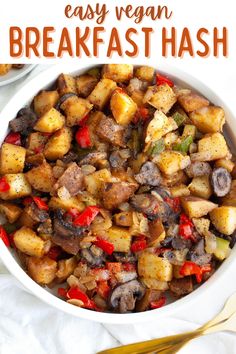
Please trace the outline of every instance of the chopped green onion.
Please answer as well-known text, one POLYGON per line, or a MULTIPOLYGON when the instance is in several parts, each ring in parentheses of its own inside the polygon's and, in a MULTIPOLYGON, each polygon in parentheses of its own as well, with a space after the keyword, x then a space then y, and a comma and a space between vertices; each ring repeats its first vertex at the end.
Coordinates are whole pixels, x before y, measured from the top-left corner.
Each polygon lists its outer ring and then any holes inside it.
POLYGON ((161 152, 165 150, 165 146, 164 139, 162 138, 158 140, 150 147, 150 148, 148 152, 149 156, 150 154, 151 156, 160 154, 161 152))
POLYGON ((180 112, 175 112, 173 116, 172 117, 175 121, 179 128, 179 126, 181 126, 186 119, 186 117, 182 114, 178 113, 180 112))
POLYGON ((184 138, 181 142, 182 143, 176 144, 173 146, 173 150, 178 151, 185 153, 187 153, 192 142, 193 142, 193 138, 192 136, 188 136, 184 138))

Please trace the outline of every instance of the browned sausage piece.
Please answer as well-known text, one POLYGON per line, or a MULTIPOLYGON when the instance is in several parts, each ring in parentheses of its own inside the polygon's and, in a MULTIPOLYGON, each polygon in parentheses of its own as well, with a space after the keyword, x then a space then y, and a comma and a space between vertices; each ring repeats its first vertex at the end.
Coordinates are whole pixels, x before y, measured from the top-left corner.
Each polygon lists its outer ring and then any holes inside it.
POLYGON ((69 166, 58 180, 54 186, 55 190, 59 189, 59 188, 64 186, 69 192, 71 196, 75 196, 82 189, 83 185, 83 175, 80 167, 74 162, 69 166))
POLYGON ((125 182, 117 182, 113 183, 106 183, 102 192, 102 200, 105 208, 110 209, 114 209, 120 205, 122 203, 127 201, 134 193, 137 188, 136 184, 125 182))
POLYGON ((114 121, 114 119, 106 117, 103 117, 100 121, 97 128, 96 132, 99 137, 104 140, 113 145, 122 147, 126 147, 127 142, 129 134, 129 130, 126 128, 118 124, 114 121))
POLYGON ((183 277, 185 278, 177 279, 173 279, 169 284, 170 291, 176 296, 178 297, 188 294, 193 291, 193 287, 192 278, 190 277, 183 277))
POLYGON ((210 164, 207 162, 199 162, 198 161, 191 163, 185 170, 186 174, 187 172, 188 177, 192 178, 197 177, 208 175, 210 175, 212 171, 210 164))

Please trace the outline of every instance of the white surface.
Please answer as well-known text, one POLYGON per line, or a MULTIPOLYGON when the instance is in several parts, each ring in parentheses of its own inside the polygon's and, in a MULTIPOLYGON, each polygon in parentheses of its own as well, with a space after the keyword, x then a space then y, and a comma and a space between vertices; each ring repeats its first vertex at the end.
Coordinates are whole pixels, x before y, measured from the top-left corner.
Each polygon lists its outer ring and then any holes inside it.
MULTIPOLYGON (((0 272, 0 327, 0 354, 13 354, 70 353, 89 354, 118 344, 118 342, 123 343, 133 342, 192 329, 196 327, 212 317, 222 305, 225 300, 236 288, 234 281, 233 266, 230 269, 214 288, 210 289, 200 297, 194 306, 188 305, 172 318, 167 318, 146 324, 126 325, 102 325, 87 321, 78 319, 55 310, 44 304, 33 296, 21 290, 11 275, 5 274, 4 267, 0 272)), ((219 334, 210 336, 206 338, 197 340, 181 351, 181 353, 212 353, 227 354, 236 353, 236 340, 234 335, 219 334)), ((228 71, 224 70, 224 79, 219 76, 215 77, 214 72, 206 68, 205 73, 201 69, 200 79, 204 78, 209 86, 215 86, 218 94, 235 110, 233 86, 227 83, 235 83, 236 73, 228 66, 228 71)), ((20 86, 18 82, 13 85, 0 89, 0 109, 8 99, 20 86)), ((29 76, 33 75, 44 67, 38 67, 29 76)), ((188 71, 191 71, 189 66, 188 71)))
POLYGON ((6 75, 0 76, 0 86, 4 86, 14 82, 18 80, 30 72, 36 66, 34 65, 23 65, 25 66, 21 69, 11 69, 6 75))

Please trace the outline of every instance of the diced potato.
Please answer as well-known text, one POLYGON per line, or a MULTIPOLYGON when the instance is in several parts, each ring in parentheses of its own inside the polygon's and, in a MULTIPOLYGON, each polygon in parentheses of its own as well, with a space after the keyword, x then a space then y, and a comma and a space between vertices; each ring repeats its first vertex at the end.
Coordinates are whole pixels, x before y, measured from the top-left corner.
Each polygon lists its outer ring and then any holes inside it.
POLYGON ((195 125, 186 124, 184 127, 184 128, 183 132, 182 137, 185 137, 192 136, 193 139, 195 139, 197 133, 197 129, 195 125))
POLYGON ((132 100, 136 103, 138 107, 143 107, 144 92, 142 91, 134 91, 130 96, 132 100))
POLYGON ((140 66, 142 67, 138 67, 135 72, 135 76, 139 79, 144 81, 148 81, 151 84, 153 82, 154 76, 155 71, 153 67, 147 66, 140 66))
POLYGON ((164 240, 166 236, 166 233, 163 225, 161 219, 157 219, 149 223, 149 228, 150 238, 148 238, 148 246, 151 247, 158 247, 160 246, 160 242, 164 240))
POLYGON ((105 79, 110 79, 117 82, 125 82, 130 80, 133 76, 133 65, 127 64, 107 64, 103 66, 103 70, 102 77, 105 79))
POLYGON ((220 160, 216 160, 214 166, 216 168, 222 167, 225 168, 230 174, 233 170, 235 165, 233 161, 226 159, 218 159, 220 160))
POLYGON ((49 202, 48 204, 50 208, 54 209, 58 209, 60 208, 68 211, 70 208, 76 209, 80 212, 82 212, 84 210, 85 206, 85 204, 80 201, 79 200, 77 197, 72 197, 68 199, 61 199, 57 197, 52 197, 49 202))
POLYGON ((233 180, 231 186, 230 192, 224 197, 222 199, 222 203, 223 205, 232 206, 236 207, 236 180, 233 180))
POLYGON ((34 155, 30 155, 26 157, 26 162, 35 166, 36 166, 40 165, 44 163, 45 159, 44 155, 42 153, 38 153, 34 155))
POLYGON ((179 184, 181 185, 174 186, 170 189, 172 197, 177 197, 188 196, 190 193, 190 191, 188 187, 184 184, 179 184))
POLYGON ((142 252, 138 259, 138 272, 139 276, 146 278, 153 278, 158 280, 161 281, 167 282, 172 280, 173 274, 173 267, 172 265, 167 259, 159 257, 157 255, 146 252, 142 252))
POLYGON ((214 133, 221 132, 224 124, 225 124, 225 115, 224 111, 221 107, 211 106, 207 106, 209 107, 204 107, 197 110, 191 113, 190 112, 190 117, 193 122, 199 131, 203 133, 214 133))
POLYGON ((155 160, 160 170, 167 175, 171 175, 185 168, 191 163, 190 158, 188 155, 185 156, 179 152, 174 151, 170 151, 166 150, 168 151, 164 151, 159 155, 157 160, 155 160))
POLYGON ((63 127, 63 128, 59 130, 55 133, 53 135, 49 140, 45 147, 44 152, 45 157, 50 160, 54 160, 62 158, 70 149, 71 145, 72 137, 72 133, 71 129, 67 127, 63 127))
POLYGON ((206 199, 209 199, 212 194, 212 189, 210 181, 209 176, 205 175, 205 176, 196 177, 192 179, 192 181, 189 185, 188 187, 191 193, 192 194, 199 197, 206 199))
POLYGON ((228 148, 225 139, 223 135, 219 133, 214 133, 204 136, 198 143, 198 150, 200 153, 203 152, 208 152, 210 155, 209 161, 221 159, 226 157, 228 153, 228 148))
POLYGON ((119 89, 118 89, 113 92, 110 102, 110 105, 112 113, 117 123, 123 125, 128 125, 132 120, 137 110, 137 106, 136 104, 126 93, 119 89))
POLYGON ((14 204, 6 202, 1 202, 0 205, 0 212, 4 214, 7 219, 9 223, 13 223, 18 219, 22 212, 22 209, 14 204))
POLYGON ((52 108, 54 107, 57 102, 59 98, 59 95, 57 91, 55 90, 53 91, 42 91, 37 95, 34 98, 34 110, 35 112, 39 117, 43 115, 47 112, 52 108))
POLYGON ((80 75, 80 76, 76 78, 76 83, 78 95, 85 98, 90 94, 95 87, 98 81, 97 77, 87 74, 83 75, 80 75))
POLYGON ((19 218, 17 221, 17 225, 20 227, 27 227, 31 229, 37 224, 37 222, 31 218, 31 216, 27 213, 25 209, 24 209, 19 218))
POLYGON ((179 104, 183 107, 186 112, 191 112, 199 109, 203 107, 207 107, 209 105, 209 101, 203 97, 198 95, 199 94, 192 93, 191 91, 184 94, 178 96, 178 100, 179 104))
POLYGON ((28 259, 27 266, 28 272, 32 279, 36 281, 36 282, 40 284, 45 285, 49 284, 55 279, 57 270, 57 262, 48 257, 39 258, 35 257, 31 257, 28 259))
POLYGON ((0 174, 18 173, 23 171, 24 167, 26 153, 26 149, 20 146, 19 146, 12 144, 7 143, 3 143, 1 148, 0 157, 0 174))
POLYGON ((168 117, 162 112, 158 110, 154 113, 154 117, 150 122, 147 127, 145 142, 147 144, 149 144, 158 140, 165 135, 170 132, 178 128, 177 124, 176 123, 172 118, 168 117))
POLYGON ((70 75, 65 74, 61 74, 58 79, 58 87, 60 96, 62 96, 67 93, 77 93, 76 84, 75 78, 70 75))
POLYGON ((46 162, 44 162, 44 163, 38 166, 33 168, 26 173, 25 175, 27 179, 33 188, 40 191, 49 193, 51 192, 56 181, 54 177, 53 172, 51 165, 46 162))
POLYGON ((144 103, 146 103, 146 97, 148 97, 148 103, 157 109, 162 111, 164 114, 168 113, 172 106, 176 103, 177 99, 175 94, 173 90, 169 85, 165 84, 162 85, 158 86, 152 86, 154 87, 148 89, 147 94, 148 95, 144 97, 144 103), (149 99, 149 90, 152 90, 153 95, 149 99))
POLYGON ((12 64, 0 64, 0 76, 6 75, 10 70, 12 68, 12 64))
POLYGON ((44 241, 31 229, 27 227, 22 227, 21 229, 17 230, 14 234, 14 243, 17 249, 18 249, 22 252, 25 253, 30 256, 41 257, 44 255, 45 251, 45 241, 44 241))
POLYGON ((111 175, 110 171, 106 169, 102 169, 102 170, 97 171, 89 175, 85 176, 84 180, 87 191, 91 194, 96 197, 98 196, 99 197, 100 192, 105 182, 109 182, 110 181, 112 176, 111 175))
POLYGON ((217 208, 216 208, 210 212, 210 217, 211 221, 217 230, 222 233, 226 235, 230 235, 235 231, 236 227, 236 207, 228 206, 221 206, 217 208))
POLYGON ((185 197, 181 197, 181 203, 184 210, 187 215, 191 218, 201 218, 201 217, 206 215, 211 211, 216 208, 217 208, 218 205, 212 202, 198 197, 191 196, 187 196, 185 197))
POLYGON ((209 231, 210 224, 210 220, 205 218, 193 218, 192 220, 195 227, 198 233, 203 236, 209 231))
POLYGON ((62 108, 66 115, 66 124, 71 127, 78 124, 92 109, 93 105, 86 99, 75 96, 71 96, 61 104, 61 108, 62 108))
POLYGON ((117 252, 129 252, 130 250, 131 242, 131 238, 132 238, 131 234, 127 229, 120 227, 119 227, 114 226, 107 230, 107 240, 113 244, 114 246, 114 251, 117 252))
POLYGON ((35 130, 38 131, 45 133, 53 133, 60 129, 64 126, 65 122, 65 118, 59 111, 54 108, 51 108, 51 109, 41 116, 37 122, 34 127, 35 130))
POLYGON ((115 81, 108 79, 103 78, 105 79, 100 80, 94 89, 88 97, 89 100, 94 106, 100 110, 102 110, 108 102, 111 96, 117 85, 116 85, 115 81))
POLYGON ((46 143, 48 139, 48 136, 41 134, 43 133, 38 132, 34 132, 30 134, 29 135, 27 139, 27 155, 34 153, 32 154, 34 154, 39 150, 43 149, 43 148, 46 143))
POLYGON ((21 198, 27 196, 28 196, 32 193, 31 187, 24 174, 23 173, 19 173, 17 174, 9 174, 5 175, 6 181, 9 184, 10 188, 9 190, 4 192, 0 192, 0 196, 3 200, 7 200, 21 198))
POLYGON ((70 257, 72 258, 60 260, 58 263, 58 269, 56 275, 58 280, 61 282, 67 279, 73 272, 77 265, 77 262, 76 257, 70 257))
POLYGON ((117 214, 114 215, 114 220, 116 225, 124 227, 128 227, 132 226, 133 222, 133 215, 132 211, 129 211, 125 212, 121 212, 117 214))
POLYGON ((144 277, 140 279, 143 284, 149 289, 159 290, 160 291, 164 291, 168 290, 169 286, 167 281, 161 281, 155 278, 148 277, 144 277))
POLYGON ((175 131, 176 132, 171 132, 166 134, 164 137, 164 142, 165 146, 167 149, 171 148, 174 143, 176 143, 179 138, 179 133, 175 131))
POLYGON ((169 175, 163 174, 163 180, 162 178, 163 185, 165 185, 168 187, 172 187, 177 186, 180 184, 185 184, 188 182, 188 178, 186 174, 185 174, 183 170, 179 170, 179 171, 173 174, 169 175))

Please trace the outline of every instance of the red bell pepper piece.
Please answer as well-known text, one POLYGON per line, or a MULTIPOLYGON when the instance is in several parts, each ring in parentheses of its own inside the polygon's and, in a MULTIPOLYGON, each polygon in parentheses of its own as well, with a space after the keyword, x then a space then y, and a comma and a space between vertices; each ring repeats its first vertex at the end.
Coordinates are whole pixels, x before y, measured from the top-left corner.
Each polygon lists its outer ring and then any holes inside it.
POLYGON ((132 243, 131 248, 131 252, 138 252, 143 250, 147 247, 147 243, 146 239, 144 235, 141 235, 135 238, 137 239, 132 243))
POLYGON ((165 200, 164 201, 171 207, 173 211, 177 213, 178 212, 180 211, 180 198, 178 197, 173 198, 167 197, 163 199, 165 200))
POLYGON ((202 278, 203 274, 211 271, 211 265, 209 264, 202 266, 200 266, 195 263, 190 261, 186 261, 182 266, 179 271, 180 275, 186 276, 195 275, 197 281, 199 284, 202 280, 202 278))
POLYGON ((6 179, 6 177, 1 177, 0 180, 0 192, 8 192, 6 191, 10 190, 10 186, 6 179))
POLYGON ((195 242, 196 240, 193 233, 193 224, 191 220, 184 214, 181 214, 180 219, 179 231, 179 235, 185 239, 189 239, 195 242))
POLYGON ((103 239, 97 238, 97 239, 94 243, 97 247, 101 248, 104 252, 110 255, 114 252, 114 245, 111 243, 103 239))
POLYGON ((64 288, 58 288, 57 293, 58 291, 58 295, 64 298, 68 297, 67 296, 67 290, 64 288))
POLYGON ((17 145, 20 146, 21 144, 21 137, 20 133, 16 133, 12 132, 8 134, 5 139, 4 142, 11 144, 17 145))
POLYGON ((133 118, 133 123, 136 124, 141 120, 143 122, 145 122, 149 117, 149 110, 145 107, 140 107, 136 112, 133 118))
POLYGON ((44 145, 40 145, 42 146, 39 146, 35 148, 34 149, 34 153, 37 154, 41 153, 44 149, 44 145))
POLYGON ((72 216, 70 217, 73 219, 77 218, 80 214, 81 213, 77 210, 79 209, 73 208, 71 208, 67 211, 66 215, 72 216))
POLYGON ((7 247, 10 247, 10 241, 8 237, 7 233, 3 227, 1 225, 0 228, 0 239, 2 239, 2 240, 7 247))
POLYGON ((164 296, 159 299, 160 300, 150 302, 150 305, 151 309, 156 309, 161 307, 165 305, 166 301, 166 296, 165 298, 164 296))
POLYGON ((49 209, 48 205, 39 197, 33 196, 32 198, 35 203, 39 209, 43 210, 48 211, 49 209))
POLYGON ((59 257, 62 253, 62 249, 58 246, 53 246, 53 248, 52 246, 47 254, 48 257, 54 260, 58 260, 59 257))
POLYGON ((182 213, 180 216, 180 223, 183 224, 190 224, 188 225, 193 226, 193 224, 191 220, 187 217, 188 216, 182 213))
POLYGON ((86 115, 80 120, 78 124, 79 124, 80 128, 81 127, 85 126, 88 120, 89 116, 89 114, 86 115))
POLYGON ((169 85, 171 87, 175 86, 174 85, 173 81, 164 76, 163 76, 159 74, 157 74, 156 77, 156 84, 157 86, 165 84, 169 85))
POLYGON ((97 288, 97 292, 99 295, 105 299, 107 299, 110 292, 110 286, 109 286, 107 281, 99 281, 97 288))
POLYGON ((83 127, 79 128, 77 132, 76 133, 75 138, 77 142, 81 148, 87 148, 92 147, 92 143, 88 126, 84 125, 83 127))
POLYGON ((100 211, 99 207, 95 206, 88 206, 85 210, 76 217, 74 221, 73 220, 74 225, 79 226, 89 226, 95 218, 99 212, 100 211))
POLYGON ((131 271, 136 271, 136 267, 135 264, 131 263, 126 262, 128 263, 124 263, 123 262, 122 267, 124 271, 128 271, 129 273, 129 271, 133 272, 131 271))
POLYGON ((95 303, 83 292, 77 287, 71 287, 67 292, 67 298, 72 299, 77 299, 83 302, 83 307, 87 308, 88 309, 93 309, 98 310, 98 309, 95 303))

